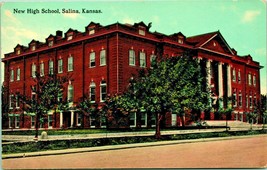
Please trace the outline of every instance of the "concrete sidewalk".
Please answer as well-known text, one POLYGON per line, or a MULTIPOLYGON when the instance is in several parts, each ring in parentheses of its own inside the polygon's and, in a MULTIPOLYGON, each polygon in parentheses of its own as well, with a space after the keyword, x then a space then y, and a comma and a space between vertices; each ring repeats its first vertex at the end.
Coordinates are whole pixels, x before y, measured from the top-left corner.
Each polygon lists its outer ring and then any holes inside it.
POLYGON ((208 138, 197 139, 185 140, 164 141, 153 142, 143 143, 125 144, 117 145, 113 145, 94 147, 78 148, 70 149, 58 150, 54 150, 35 152, 24 153, 10 154, 2 155, 2 159, 19 158, 31 157, 38 156, 61 155, 59 154, 71 154, 75 153, 92 152, 101 151, 112 150, 125 149, 141 147, 147 147, 158 146, 167 145, 180 144, 189 143, 202 142, 215 141, 228 140, 244 138, 249 138, 257 136, 267 136, 267 134, 262 134, 264 135, 256 135, 244 136, 228 137, 208 138))

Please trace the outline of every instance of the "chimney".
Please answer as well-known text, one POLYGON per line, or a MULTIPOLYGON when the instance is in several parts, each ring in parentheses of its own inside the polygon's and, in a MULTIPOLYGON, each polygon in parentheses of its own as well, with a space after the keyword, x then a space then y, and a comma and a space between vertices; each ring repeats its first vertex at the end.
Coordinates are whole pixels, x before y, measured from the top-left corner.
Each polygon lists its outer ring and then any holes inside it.
POLYGON ((58 31, 60 30, 56 31, 56 36, 58 37, 62 37, 62 31, 58 31))

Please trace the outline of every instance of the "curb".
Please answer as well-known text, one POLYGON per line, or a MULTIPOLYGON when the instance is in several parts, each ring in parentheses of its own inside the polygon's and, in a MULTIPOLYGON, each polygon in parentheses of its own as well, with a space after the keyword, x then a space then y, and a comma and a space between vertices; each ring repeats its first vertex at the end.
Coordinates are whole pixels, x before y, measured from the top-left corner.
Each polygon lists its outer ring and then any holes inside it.
POLYGON ((147 147, 160 146, 178 144, 192 143, 201 142, 217 141, 226 140, 240 139, 247 138, 263 136, 267 136, 266 134, 262 134, 258 135, 253 135, 241 136, 227 137, 207 138, 194 139, 186 140, 163 141, 154 142, 142 143, 127 144, 115 145, 100 146, 96 147, 78 148, 59 150, 51 150, 47 151, 35 152, 22 153, 12 154, 2 155, 2 159, 21 158, 29 157, 42 156, 56 155, 69 154, 77 153, 90 152, 104 151, 111 150, 126 149, 142 147, 147 147))

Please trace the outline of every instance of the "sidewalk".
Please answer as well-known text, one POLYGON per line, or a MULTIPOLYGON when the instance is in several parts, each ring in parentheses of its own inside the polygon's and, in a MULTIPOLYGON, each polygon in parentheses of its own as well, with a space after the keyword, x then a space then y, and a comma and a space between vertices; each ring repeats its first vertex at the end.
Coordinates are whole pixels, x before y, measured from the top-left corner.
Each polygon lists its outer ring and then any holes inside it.
POLYGON ((71 154, 75 153, 92 152, 101 151, 112 150, 125 149, 141 147, 148 147, 157 146, 168 145, 179 144, 190 143, 201 142, 216 141, 227 140, 245 138, 249 138, 257 136, 266 136, 266 134, 262 135, 256 135, 244 136, 228 137, 208 138, 197 139, 185 140, 164 141, 155 142, 141 143, 130 144, 112 145, 96 147, 79 148, 71 149, 57 150, 53 150, 37 152, 22 153, 12 154, 2 155, 2 159, 19 158, 31 157, 38 156, 59 155, 62 154, 71 154))

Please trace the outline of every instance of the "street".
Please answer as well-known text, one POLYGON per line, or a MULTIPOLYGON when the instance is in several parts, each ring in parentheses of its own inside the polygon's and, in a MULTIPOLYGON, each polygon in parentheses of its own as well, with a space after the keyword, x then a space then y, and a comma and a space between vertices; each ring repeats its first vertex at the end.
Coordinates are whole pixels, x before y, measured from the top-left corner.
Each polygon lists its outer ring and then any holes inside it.
POLYGON ((89 168, 258 168, 267 166, 267 135, 264 136, 257 136, 246 138, 204 142, 179 144, 159 146, 153 146, 137 148, 113 150, 81 153, 60 155, 19 158, 13 159, 2 159, 3 169, 50 169, 89 168))

